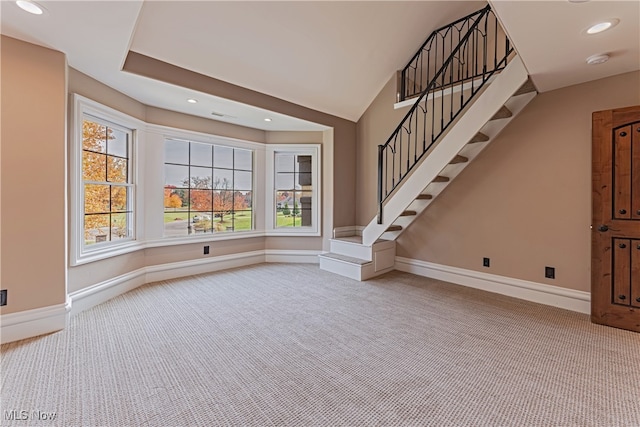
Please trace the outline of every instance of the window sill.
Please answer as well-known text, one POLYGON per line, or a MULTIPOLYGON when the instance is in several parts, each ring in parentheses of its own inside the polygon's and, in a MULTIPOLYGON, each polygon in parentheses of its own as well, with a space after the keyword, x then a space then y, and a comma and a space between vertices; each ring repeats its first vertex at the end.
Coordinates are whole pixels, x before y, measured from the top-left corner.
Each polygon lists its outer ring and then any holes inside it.
POLYGON ((126 254, 144 249, 145 245, 139 241, 129 241, 129 242, 117 245, 118 246, 110 246, 88 251, 85 253, 78 256, 71 260, 71 266, 77 266, 110 258, 113 257, 126 254))
POLYGON ((215 234, 211 233, 204 233, 196 236, 184 237, 169 237, 147 241, 144 246, 147 248, 168 246, 181 245, 217 241, 233 240, 249 238, 262 237, 264 236, 264 232, 258 231, 248 231, 244 232, 222 233, 215 234))

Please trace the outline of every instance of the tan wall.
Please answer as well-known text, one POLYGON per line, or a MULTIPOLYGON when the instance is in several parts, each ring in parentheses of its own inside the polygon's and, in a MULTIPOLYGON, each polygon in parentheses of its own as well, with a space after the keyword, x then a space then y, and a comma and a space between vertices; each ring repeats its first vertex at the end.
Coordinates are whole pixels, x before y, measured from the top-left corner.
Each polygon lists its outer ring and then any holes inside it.
POLYGON ((145 105, 130 97, 100 82, 73 68, 69 67, 68 92, 71 94, 75 93, 98 102, 143 121, 146 121, 146 109, 145 105))
POLYGON ((367 109, 357 123, 357 148, 356 171, 357 181, 356 204, 356 225, 365 225, 369 223, 376 213, 377 205, 377 169, 378 145, 384 144, 408 111, 409 106, 396 110, 393 106, 396 99, 396 76, 393 75, 371 105, 367 109))
POLYGON ((66 147, 65 127, 66 113, 66 59, 65 54, 3 36, 1 40, 1 180, 1 239, 2 265, 0 273, 1 288, 8 290, 8 304, 0 310, 5 314, 64 303, 66 299, 65 211, 66 147))
MULTIPOLYGON (((595 111, 640 104, 640 72, 634 72, 540 94, 503 132, 447 189, 398 240, 398 255, 405 257, 543 283, 589 292, 590 284, 591 161, 591 114, 595 111), (544 266, 556 267, 556 280, 544 279, 544 266), (482 257, 491 257, 491 268, 482 268, 482 257)), ((368 185, 358 185, 360 191, 376 192, 368 185)))

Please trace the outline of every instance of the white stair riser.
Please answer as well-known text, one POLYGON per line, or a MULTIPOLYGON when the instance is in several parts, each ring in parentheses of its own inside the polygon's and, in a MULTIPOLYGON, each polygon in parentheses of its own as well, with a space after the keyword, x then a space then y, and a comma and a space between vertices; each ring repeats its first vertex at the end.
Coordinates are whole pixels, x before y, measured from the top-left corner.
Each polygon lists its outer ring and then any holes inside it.
POLYGON ((334 253, 348 256, 367 260, 372 261, 372 247, 368 246, 364 246, 360 244, 349 242, 333 239, 331 239, 330 244, 330 251, 334 253))

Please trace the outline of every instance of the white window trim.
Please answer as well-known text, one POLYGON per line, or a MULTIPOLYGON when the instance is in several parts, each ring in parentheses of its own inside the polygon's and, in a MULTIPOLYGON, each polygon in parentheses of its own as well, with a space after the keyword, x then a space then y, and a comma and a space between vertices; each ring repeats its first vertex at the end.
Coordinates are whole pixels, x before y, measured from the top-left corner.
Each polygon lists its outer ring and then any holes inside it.
MULTIPOLYGON (((321 185, 321 171, 327 172, 330 184, 332 164, 331 160, 322 164, 321 150, 322 144, 314 143, 290 144, 272 144, 243 140, 148 123, 77 94, 71 94, 72 112, 69 116, 69 233, 69 266, 76 266, 149 248, 271 236, 322 236, 323 226, 331 228, 331 211, 324 212, 320 202, 323 196, 321 185), (148 158, 154 151, 160 149, 164 152, 162 144, 165 138, 179 139, 223 145, 254 150, 253 192, 254 230, 229 233, 204 234, 181 237, 163 237, 162 218, 155 218, 158 212, 164 212, 163 194, 164 180, 164 153, 161 161, 156 157, 148 158), (133 234, 131 239, 104 246, 91 246, 89 250, 83 252, 83 214, 82 133, 82 122, 84 113, 134 131, 131 151, 132 182, 134 189, 132 196, 133 212, 133 234), (313 174, 314 198, 313 227, 274 228, 275 198, 273 166, 275 151, 313 155, 313 174), (322 224, 323 213, 329 223, 322 224)), ((327 189, 330 193, 332 186, 328 184, 327 189)), ((333 150, 330 144, 329 153, 333 150)))
POLYGON ((73 93, 73 113, 70 118, 71 139, 70 160, 70 216, 70 264, 73 266, 135 251, 144 247, 139 238, 143 232, 143 225, 140 220, 143 209, 136 196, 139 186, 137 161, 139 150, 138 148, 145 123, 139 120, 79 95, 73 93), (84 115, 89 115, 106 122, 111 122, 118 127, 132 129, 132 138, 130 150, 131 189, 132 219, 131 223, 132 233, 130 238, 108 244, 85 248, 83 241, 84 232, 83 228, 84 220, 83 181, 82 160, 82 124, 84 115))
MULTIPOLYGON (((232 138, 158 125, 149 124, 147 128, 148 133, 152 133, 161 138, 163 144, 166 139, 182 140, 186 142, 206 143, 215 145, 252 150, 254 154, 254 163, 252 189, 253 230, 241 231, 236 231, 229 233, 206 233, 187 236, 170 237, 160 236, 146 242, 146 247, 154 247, 240 239, 264 236, 264 224, 262 212, 264 212, 264 180, 260 178, 264 177, 264 156, 265 144, 232 138)), ((162 174, 161 191, 164 192, 164 169, 165 159, 163 154, 161 166, 162 174)), ((158 208, 164 213, 164 203, 158 208)), ((150 212, 156 211, 155 203, 150 212)), ((164 146, 162 146, 162 150, 164 154, 164 146)))
POLYGON ((321 144, 269 144, 266 148, 266 163, 265 167, 266 179, 266 184, 265 195, 266 200, 265 219, 265 235, 270 236, 321 236, 321 214, 322 210, 321 201, 321 144), (275 208, 276 204, 275 197, 275 153, 288 153, 298 155, 312 155, 312 186, 313 190, 312 201, 312 227, 285 227, 277 228, 275 222, 275 208))

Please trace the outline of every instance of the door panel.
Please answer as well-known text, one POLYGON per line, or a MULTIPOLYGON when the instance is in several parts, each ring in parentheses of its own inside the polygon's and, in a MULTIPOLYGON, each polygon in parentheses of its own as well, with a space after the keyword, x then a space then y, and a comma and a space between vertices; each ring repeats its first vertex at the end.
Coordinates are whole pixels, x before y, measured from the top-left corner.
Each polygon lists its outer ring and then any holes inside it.
POLYGON ((640 240, 635 240, 632 242, 631 255, 631 299, 630 304, 634 307, 640 308, 640 240))
POLYGON ((593 322, 640 332, 640 106, 611 110, 593 113, 592 159, 593 163, 592 230, 592 309, 591 318, 593 322))
POLYGON ((614 217, 620 219, 627 219, 631 218, 631 181, 632 169, 631 146, 631 133, 628 131, 632 126, 627 126, 620 130, 615 131, 614 144, 614 157, 613 161, 614 175, 613 179, 614 191, 614 217))
POLYGON ((632 170, 632 200, 631 213, 633 219, 640 220, 640 169, 638 169, 638 165, 640 165, 640 125, 636 124, 635 126, 629 126, 629 130, 632 140, 632 164, 636 166, 636 168, 632 170))
POLYGON ((612 299, 613 303, 621 305, 630 305, 631 279, 630 273, 631 263, 630 239, 621 239, 613 238, 613 245, 614 250, 613 259, 613 269, 612 273, 613 283, 613 290, 612 299))

